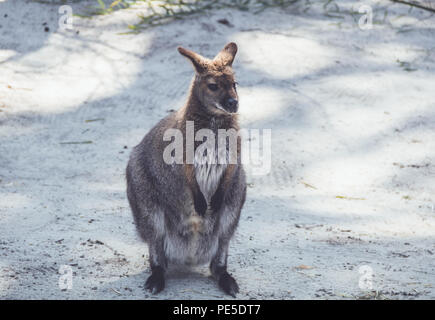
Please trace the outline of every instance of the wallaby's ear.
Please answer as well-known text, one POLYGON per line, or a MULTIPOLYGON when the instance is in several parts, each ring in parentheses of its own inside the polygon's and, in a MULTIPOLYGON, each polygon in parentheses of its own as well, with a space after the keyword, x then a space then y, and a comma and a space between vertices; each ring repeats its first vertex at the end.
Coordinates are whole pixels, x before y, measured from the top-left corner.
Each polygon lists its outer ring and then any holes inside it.
POLYGON ((198 54, 190 50, 180 47, 176 48, 178 49, 179 53, 188 58, 192 63, 197 73, 201 73, 205 71, 207 66, 207 62, 205 58, 198 54))
POLYGON ((222 49, 214 59, 214 61, 218 61, 221 64, 227 66, 231 66, 237 52, 237 47, 236 43, 232 42, 230 42, 222 49))

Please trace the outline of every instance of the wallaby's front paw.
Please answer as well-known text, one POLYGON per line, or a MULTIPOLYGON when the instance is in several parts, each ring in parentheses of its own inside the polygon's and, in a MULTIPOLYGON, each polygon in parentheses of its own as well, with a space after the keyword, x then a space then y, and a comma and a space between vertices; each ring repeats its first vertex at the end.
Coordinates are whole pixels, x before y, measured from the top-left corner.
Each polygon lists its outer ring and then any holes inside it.
POLYGON ((195 211, 197 212, 199 216, 204 216, 206 212, 207 208, 207 203, 203 195, 201 194, 196 197, 195 196, 194 203, 195 211))
POLYGON ((230 295, 235 298, 237 293, 239 292, 239 287, 236 281, 229 273, 225 272, 219 277, 219 278, 218 282, 219 286, 225 293, 230 295))
POLYGON ((164 289, 165 285, 165 281, 164 276, 163 274, 154 272, 148 278, 145 285, 145 288, 151 292, 152 294, 156 294, 160 292, 164 289))
POLYGON ((215 212, 219 211, 222 206, 224 198, 224 194, 222 190, 219 188, 212 197, 210 203, 211 209, 212 207, 213 212, 215 212))

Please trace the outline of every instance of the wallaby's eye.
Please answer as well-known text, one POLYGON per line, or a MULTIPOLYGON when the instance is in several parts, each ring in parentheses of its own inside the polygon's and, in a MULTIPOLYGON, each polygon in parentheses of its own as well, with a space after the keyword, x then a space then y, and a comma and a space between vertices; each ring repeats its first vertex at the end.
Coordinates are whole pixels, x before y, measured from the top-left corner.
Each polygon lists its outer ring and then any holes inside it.
POLYGON ((216 91, 218 89, 218 85, 213 83, 209 83, 211 84, 208 84, 208 88, 212 91, 216 91))

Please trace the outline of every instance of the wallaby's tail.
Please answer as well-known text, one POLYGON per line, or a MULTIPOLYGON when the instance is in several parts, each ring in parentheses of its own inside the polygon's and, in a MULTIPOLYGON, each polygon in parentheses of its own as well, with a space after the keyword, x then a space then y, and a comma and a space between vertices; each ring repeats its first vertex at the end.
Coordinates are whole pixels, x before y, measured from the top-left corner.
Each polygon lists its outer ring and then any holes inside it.
MULTIPOLYGON (((133 189, 133 181, 131 171, 130 162, 129 162, 126 169, 127 194, 128 201, 133 214, 134 220, 136 225, 139 226, 140 222, 138 218, 140 215, 140 213, 135 193, 133 189)), ((139 232, 140 236, 145 240, 141 232, 139 232)), ((138 228, 138 230, 142 230, 142 228, 138 228)))

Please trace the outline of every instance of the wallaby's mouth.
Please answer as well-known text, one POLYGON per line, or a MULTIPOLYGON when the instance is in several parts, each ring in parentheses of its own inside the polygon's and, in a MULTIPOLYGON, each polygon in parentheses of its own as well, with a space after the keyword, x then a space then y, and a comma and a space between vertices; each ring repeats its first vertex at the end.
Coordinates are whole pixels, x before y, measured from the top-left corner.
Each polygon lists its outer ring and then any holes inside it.
POLYGON ((238 104, 237 104, 230 106, 224 106, 221 104, 217 102, 216 101, 215 106, 216 108, 221 110, 227 113, 237 113, 238 109, 238 104))

